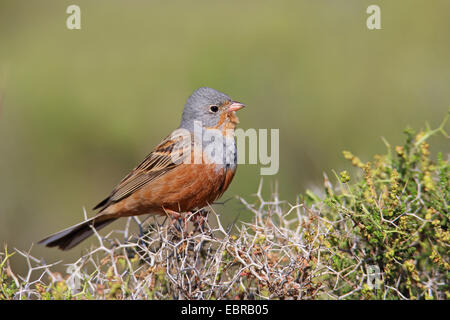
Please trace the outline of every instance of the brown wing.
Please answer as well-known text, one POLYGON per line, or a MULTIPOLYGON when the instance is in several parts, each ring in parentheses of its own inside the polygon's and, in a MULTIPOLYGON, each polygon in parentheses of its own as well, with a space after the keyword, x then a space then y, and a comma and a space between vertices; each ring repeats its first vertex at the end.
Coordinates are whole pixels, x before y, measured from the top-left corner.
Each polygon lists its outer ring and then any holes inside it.
POLYGON ((108 207, 108 206, 125 198, 148 183, 153 181, 182 163, 187 154, 183 153, 183 147, 185 144, 179 142, 185 142, 182 137, 174 140, 169 136, 161 143, 135 168, 118 184, 108 197, 94 207, 93 210, 100 209, 99 213, 108 207))

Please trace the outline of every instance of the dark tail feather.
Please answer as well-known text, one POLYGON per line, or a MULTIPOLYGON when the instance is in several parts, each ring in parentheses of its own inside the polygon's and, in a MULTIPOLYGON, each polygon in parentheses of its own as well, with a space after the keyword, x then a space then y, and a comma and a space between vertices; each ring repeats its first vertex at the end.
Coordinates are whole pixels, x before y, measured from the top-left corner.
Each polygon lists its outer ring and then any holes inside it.
POLYGON ((68 250, 74 247, 94 233, 92 226, 97 230, 99 230, 116 220, 116 218, 101 219, 94 217, 90 219, 54 234, 38 242, 38 244, 42 244, 48 247, 58 247, 63 250, 68 250))

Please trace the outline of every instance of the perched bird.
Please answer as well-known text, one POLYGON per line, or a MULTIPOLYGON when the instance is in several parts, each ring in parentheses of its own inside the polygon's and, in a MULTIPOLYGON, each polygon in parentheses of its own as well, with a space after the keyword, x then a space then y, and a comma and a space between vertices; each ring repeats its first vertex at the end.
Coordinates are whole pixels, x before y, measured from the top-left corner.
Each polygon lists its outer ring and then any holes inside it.
POLYGON ((203 87, 198 89, 187 99, 179 128, 165 139, 135 168, 116 186, 108 197, 95 206, 94 210, 99 209, 98 213, 92 218, 43 239, 38 243, 51 247, 58 247, 63 250, 71 249, 94 233, 93 228, 99 230, 119 218, 144 214, 177 215, 207 206, 220 197, 229 186, 234 176, 237 165, 236 147, 234 139, 234 130, 239 120, 234 112, 244 107, 242 103, 234 101, 227 95, 211 88, 203 87))

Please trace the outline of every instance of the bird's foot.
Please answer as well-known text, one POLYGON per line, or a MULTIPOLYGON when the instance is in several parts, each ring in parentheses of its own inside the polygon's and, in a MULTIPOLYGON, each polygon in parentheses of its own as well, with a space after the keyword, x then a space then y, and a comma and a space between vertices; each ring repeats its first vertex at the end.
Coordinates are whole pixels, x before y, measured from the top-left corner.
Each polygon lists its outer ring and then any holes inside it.
POLYGON ((198 231, 202 232, 204 224, 207 220, 207 216, 208 212, 206 209, 201 209, 195 212, 177 212, 169 209, 165 209, 166 213, 172 220, 172 224, 180 230, 177 231, 183 231, 179 229, 181 229, 185 232, 187 232, 187 228, 188 222, 192 222, 194 227, 194 231, 198 231))
POLYGON ((198 230, 203 231, 203 226, 207 220, 207 216, 208 212, 206 209, 201 209, 199 210, 193 214, 192 220, 195 228, 198 230))
MULTIPOLYGON (((185 232, 187 229, 187 223, 189 219, 189 217, 193 214, 190 212, 177 212, 173 210, 167 209, 165 209, 166 214, 171 218, 173 227, 174 226, 179 228, 176 229, 183 229, 185 232)), ((177 231, 181 231, 183 230, 179 230, 177 231)))

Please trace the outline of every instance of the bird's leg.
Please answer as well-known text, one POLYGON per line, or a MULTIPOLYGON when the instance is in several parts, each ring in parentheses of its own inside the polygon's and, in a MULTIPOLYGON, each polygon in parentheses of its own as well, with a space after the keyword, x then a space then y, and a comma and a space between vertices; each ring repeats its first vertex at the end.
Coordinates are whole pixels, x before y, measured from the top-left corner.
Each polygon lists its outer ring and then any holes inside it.
POLYGON ((173 221, 180 219, 183 217, 183 213, 168 209, 164 208, 165 213, 169 216, 172 220, 173 221))
POLYGON ((193 219, 194 226, 200 230, 201 231, 203 231, 203 226, 205 222, 206 220, 207 222, 207 216, 208 212, 206 209, 202 208, 195 213, 193 219))
POLYGON ((175 221, 180 220, 183 224, 183 229, 186 230, 187 228, 187 219, 190 214, 193 214, 190 212, 177 212, 173 210, 167 209, 164 208, 165 211, 172 220, 172 223, 175 224, 175 221))
POLYGON ((166 213, 172 220, 172 224, 176 227, 176 222, 179 222, 180 232, 187 232, 187 225, 189 221, 192 221, 195 230, 203 232, 203 226, 207 220, 207 216, 208 212, 205 208, 198 210, 194 212, 177 212, 173 210, 168 209, 164 209, 166 213))

